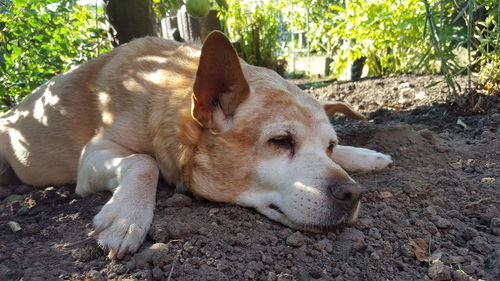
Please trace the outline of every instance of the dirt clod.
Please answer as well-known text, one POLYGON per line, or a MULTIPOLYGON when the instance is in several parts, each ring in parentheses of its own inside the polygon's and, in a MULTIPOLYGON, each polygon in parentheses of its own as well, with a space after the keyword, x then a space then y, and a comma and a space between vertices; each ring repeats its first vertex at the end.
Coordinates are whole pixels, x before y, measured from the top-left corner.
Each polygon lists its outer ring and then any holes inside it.
POLYGON ((305 238, 299 231, 295 232, 289 236, 287 237, 286 241, 287 245, 294 247, 298 247, 302 246, 305 242, 305 238))
POLYGON ((174 195, 166 200, 166 204, 164 204, 168 207, 188 207, 192 205, 192 199, 189 197, 185 195, 181 194, 174 194, 174 195))
POLYGON ((449 267, 445 265, 440 261, 435 262, 430 265, 428 272, 429 277, 433 280, 438 281, 450 280, 451 278, 451 272, 449 267))

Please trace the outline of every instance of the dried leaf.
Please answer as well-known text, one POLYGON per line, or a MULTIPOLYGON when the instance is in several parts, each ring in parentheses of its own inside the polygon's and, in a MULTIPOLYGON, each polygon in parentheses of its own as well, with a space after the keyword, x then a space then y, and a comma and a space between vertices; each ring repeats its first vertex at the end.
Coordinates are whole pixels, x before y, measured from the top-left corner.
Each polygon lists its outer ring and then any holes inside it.
POLYGON ((417 238, 417 240, 419 247, 426 251, 427 251, 428 247, 428 245, 426 241, 420 238, 417 238))
POLYGON ((428 261, 426 248, 421 247, 423 246, 427 246, 428 247, 427 243, 422 239, 417 239, 418 243, 413 240, 414 239, 409 238, 409 244, 413 247, 413 251, 415 256, 417 260, 422 261, 428 261), (423 244, 422 242, 423 240, 423 244))
POLYGON ((382 199, 389 198, 393 197, 393 194, 391 192, 387 192, 383 191, 385 192, 379 192, 377 196, 378 198, 382 199))
POLYGON ((418 238, 414 240, 410 238, 407 239, 409 239, 409 243, 413 248, 414 253, 417 260, 419 261, 428 262, 430 263, 438 261, 442 257, 442 253, 438 251, 436 251, 429 256, 427 255, 429 250, 429 246, 427 242, 424 240, 420 238, 418 238))

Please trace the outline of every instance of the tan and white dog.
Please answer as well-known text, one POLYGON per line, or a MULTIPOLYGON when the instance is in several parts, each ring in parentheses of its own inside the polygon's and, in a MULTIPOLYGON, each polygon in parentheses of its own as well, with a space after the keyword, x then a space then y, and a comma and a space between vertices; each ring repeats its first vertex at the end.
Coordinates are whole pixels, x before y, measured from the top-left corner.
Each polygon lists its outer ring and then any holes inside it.
POLYGON ((76 192, 84 196, 100 191, 112 191, 113 195, 93 220, 95 228, 90 234, 110 250, 110 257, 122 257, 137 250, 143 241, 153 218, 157 183, 160 172, 167 183, 209 200, 233 203, 253 208, 273 220, 298 229, 321 231, 356 220, 362 190, 344 170, 368 170, 384 168, 392 162, 388 155, 365 149, 338 145, 337 137, 328 117, 339 111, 352 118, 364 118, 342 103, 320 103, 272 71, 247 64, 239 59, 228 39, 221 32, 213 32, 201 47, 155 38, 136 39, 47 82, 0 118, 0 182, 6 183, 14 178, 36 186, 59 185, 77 182, 76 192))

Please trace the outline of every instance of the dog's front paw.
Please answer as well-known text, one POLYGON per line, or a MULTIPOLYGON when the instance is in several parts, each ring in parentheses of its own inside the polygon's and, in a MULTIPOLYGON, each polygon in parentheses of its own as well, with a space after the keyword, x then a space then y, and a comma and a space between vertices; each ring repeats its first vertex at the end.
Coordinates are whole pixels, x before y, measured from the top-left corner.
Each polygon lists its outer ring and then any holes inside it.
POLYGON ((366 171, 383 169, 389 165, 393 162, 390 155, 384 154, 373 150, 363 149, 357 162, 358 166, 354 170, 366 171))
POLYGON ((382 169, 386 167, 392 163, 391 156, 372 150, 364 148, 355 147, 338 145, 335 149, 332 156, 334 161, 345 169, 351 171, 366 171, 382 169))
POLYGON ((94 218, 93 222, 95 230, 88 234, 98 239, 98 243, 109 250, 108 258, 112 259, 116 258, 121 259, 127 254, 136 252, 144 240, 153 218, 154 206, 141 206, 127 202, 118 202, 108 202, 94 218))

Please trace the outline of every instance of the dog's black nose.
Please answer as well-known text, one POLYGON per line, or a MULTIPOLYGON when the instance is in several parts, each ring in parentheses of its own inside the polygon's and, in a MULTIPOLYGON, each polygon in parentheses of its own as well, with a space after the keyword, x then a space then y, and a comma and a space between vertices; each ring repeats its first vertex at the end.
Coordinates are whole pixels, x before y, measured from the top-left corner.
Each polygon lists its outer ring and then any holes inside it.
POLYGON ((337 182, 329 185, 328 189, 331 195, 337 203, 341 206, 346 210, 348 210, 354 207, 360 199, 362 195, 362 190, 359 184, 352 182, 337 182))

